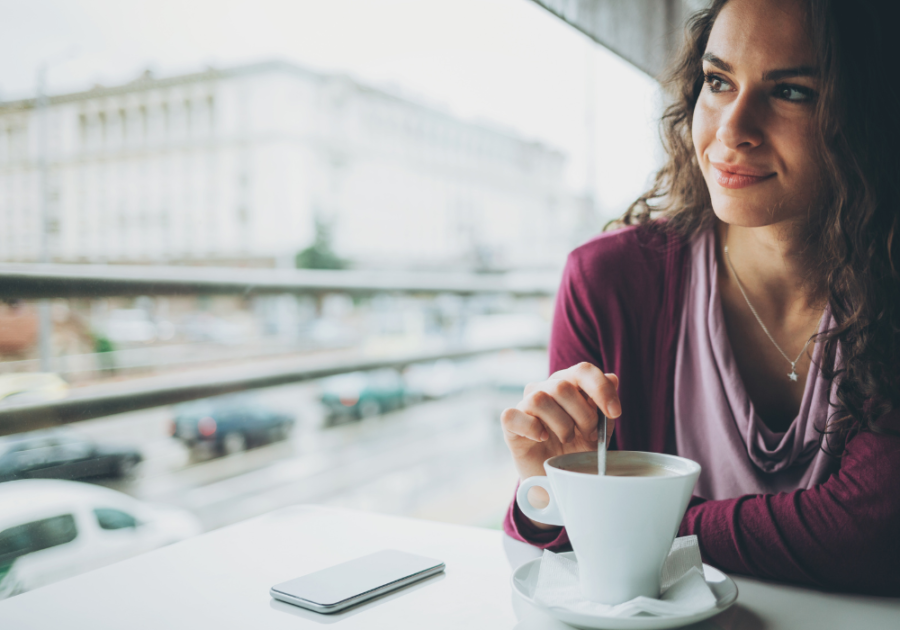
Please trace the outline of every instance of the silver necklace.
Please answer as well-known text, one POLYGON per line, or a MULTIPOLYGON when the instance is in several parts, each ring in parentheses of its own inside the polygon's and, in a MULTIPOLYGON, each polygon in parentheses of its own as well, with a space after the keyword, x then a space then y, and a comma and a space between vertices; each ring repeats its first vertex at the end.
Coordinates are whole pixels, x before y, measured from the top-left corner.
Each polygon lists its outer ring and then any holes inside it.
POLYGON ((751 303, 739 278, 734 268, 730 258, 728 246, 725 244, 724 251, 727 262, 741 292, 749 308, 768 337, 782 355, 791 365, 791 372, 787 375, 791 380, 796 382, 799 379, 795 369, 796 364, 800 359, 813 339, 811 336, 799 354, 796 359, 792 361, 775 340, 767 328, 751 303))

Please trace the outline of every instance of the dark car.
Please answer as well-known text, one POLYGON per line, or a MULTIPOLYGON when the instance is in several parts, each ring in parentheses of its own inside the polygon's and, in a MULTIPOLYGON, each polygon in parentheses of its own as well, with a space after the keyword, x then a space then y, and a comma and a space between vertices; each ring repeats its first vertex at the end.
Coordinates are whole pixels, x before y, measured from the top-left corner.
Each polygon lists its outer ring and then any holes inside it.
POLYGON ((16 435, 0 438, 0 481, 34 478, 49 478, 70 480, 103 477, 126 477, 131 475, 143 458, 139 451, 130 447, 94 443, 69 432, 60 430, 50 430, 16 435))
POLYGON ((320 400, 329 411, 329 421, 333 423, 346 416, 360 419, 377 415, 384 412, 401 408, 410 402, 411 394, 407 389, 402 376, 397 370, 387 368, 366 372, 356 372, 337 375, 322 380, 320 400))
POLYGON ((296 422, 293 416, 268 409, 251 396, 226 396, 191 402, 176 406, 170 434, 192 448, 202 445, 210 445, 221 454, 231 454, 251 447, 286 439, 296 422))

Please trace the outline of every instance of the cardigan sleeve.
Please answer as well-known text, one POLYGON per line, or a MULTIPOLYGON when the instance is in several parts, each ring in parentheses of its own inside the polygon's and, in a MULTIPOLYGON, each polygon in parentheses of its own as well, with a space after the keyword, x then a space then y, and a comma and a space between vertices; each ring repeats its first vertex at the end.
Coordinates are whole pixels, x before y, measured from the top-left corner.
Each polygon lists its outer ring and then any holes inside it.
MULTIPOLYGON (((568 259, 557 295, 549 348, 550 362, 550 373, 569 367, 583 361, 599 364, 599 350, 594 340, 592 310, 584 305, 581 283, 577 280, 583 275, 582 264, 574 253, 568 259)), ((518 506, 514 494, 503 524, 504 531, 512 537, 540 548, 557 552, 571 549, 565 529, 558 527, 548 530, 539 529, 524 515, 518 506)))
MULTIPOLYGON (((842 458, 840 470, 823 483, 811 488, 776 494, 747 495, 727 500, 710 501, 693 498, 680 527, 679 535, 698 534, 703 560, 726 571, 832 589, 900 597, 900 490, 896 487, 900 476, 900 437, 867 432, 858 434, 848 442, 842 458)), ((895 410, 881 422, 896 431, 900 428, 900 411, 895 410)))
MULTIPOLYGON (((550 374, 586 361, 608 372, 615 372, 620 378, 619 395, 624 413, 618 418, 610 449, 655 450, 650 442, 655 433, 644 421, 659 415, 664 389, 665 370, 660 370, 653 384, 647 387, 645 366, 659 364, 655 352, 668 357, 666 350, 657 343, 657 320, 665 310, 666 281, 678 274, 667 274, 666 241, 661 235, 646 229, 631 227, 600 235, 569 254, 557 296, 549 347, 550 374)), ((538 529, 522 513, 513 498, 502 527, 508 535, 539 547, 556 551, 571 548, 564 528, 538 529)), ((662 318, 671 326, 671 318, 662 318)))

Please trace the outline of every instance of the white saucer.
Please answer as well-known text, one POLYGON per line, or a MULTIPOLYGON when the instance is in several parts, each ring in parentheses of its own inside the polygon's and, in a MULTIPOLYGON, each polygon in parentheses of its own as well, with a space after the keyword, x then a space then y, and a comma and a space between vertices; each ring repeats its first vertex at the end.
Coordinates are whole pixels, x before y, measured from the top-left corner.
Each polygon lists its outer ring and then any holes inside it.
MULTIPOLYGON (((516 604, 527 604, 558 620, 578 628, 606 630, 659 630, 680 627, 698 622, 723 612, 737 600, 738 590, 733 580, 717 569, 705 564, 703 566, 705 579, 716 598, 716 605, 706 610, 690 615, 659 617, 652 616, 614 617, 578 612, 555 608, 548 608, 534 601, 532 597, 537 583, 541 558, 536 558, 520 566, 513 574, 511 579, 514 605, 517 611, 522 607, 516 604)), ((576 561, 574 552, 566 552, 561 555, 576 561)))

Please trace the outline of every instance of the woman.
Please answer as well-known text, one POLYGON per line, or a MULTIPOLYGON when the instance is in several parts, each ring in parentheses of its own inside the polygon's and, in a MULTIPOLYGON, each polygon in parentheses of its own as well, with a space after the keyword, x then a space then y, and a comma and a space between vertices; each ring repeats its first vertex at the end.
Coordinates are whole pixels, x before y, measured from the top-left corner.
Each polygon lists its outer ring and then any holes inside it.
MULTIPOLYGON (((610 448, 677 453, 702 463, 703 471, 679 534, 698 534, 704 561, 727 571, 844 590, 900 596, 900 342, 900 142, 896 44, 888 37, 895 21, 873 2, 754 0, 718 0, 689 22, 687 45, 670 78, 676 101, 662 118, 669 163, 658 173, 654 187, 631 207, 622 221, 627 227, 601 235, 570 254, 557 300, 550 350, 551 378, 527 387, 522 402, 502 414, 502 426, 521 478, 543 474, 542 463, 550 456, 596 448, 597 407, 614 420, 610 448)), ((512 502, 505 526, 507 534, 554 551, 569 543, 564 530, 529 521, 512 502)))

